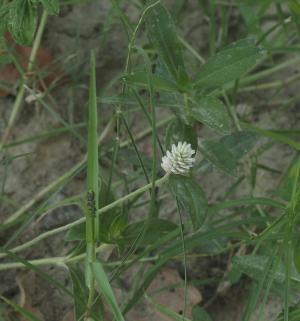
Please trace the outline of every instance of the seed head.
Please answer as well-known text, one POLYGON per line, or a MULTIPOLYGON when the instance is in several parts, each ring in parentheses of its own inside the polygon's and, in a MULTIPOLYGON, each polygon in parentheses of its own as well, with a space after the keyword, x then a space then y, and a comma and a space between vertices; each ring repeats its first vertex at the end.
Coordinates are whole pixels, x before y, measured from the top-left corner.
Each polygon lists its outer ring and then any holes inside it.
POLYGON ((172 143, 171 151, 167 151, 165 156, 162 159, 161 167, 164 169, 166 173, 170 173, 184 175, 188 173, 191 167, 193 167, 195 160, 195 156, 194 158, 195 151, 191 148, 191 144, 184 142, 180 142, 176 145, 172 143))

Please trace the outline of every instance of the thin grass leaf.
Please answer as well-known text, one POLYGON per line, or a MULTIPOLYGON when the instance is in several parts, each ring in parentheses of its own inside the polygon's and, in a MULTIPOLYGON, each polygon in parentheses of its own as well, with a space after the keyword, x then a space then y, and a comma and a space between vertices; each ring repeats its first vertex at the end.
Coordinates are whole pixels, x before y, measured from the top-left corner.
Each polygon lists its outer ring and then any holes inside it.
POLYGON ((300 150, 300 143, 296 142, 296 141, 289 138, 288 136, 281 133, 276 132, 272 130, 268 130, 257 127, 247 123, 243 123, 242 126, 243 127, 250 131, 254 132, 260 135, 271 138, 272 139, 277 142, 289 145, 295 149, 296 150, 300 150))
POLYGON ((116 320, 119 321, 125 321, 125 320, 119 307, 109 281, 103 268, 101 263, 99 262, 95 262, 92 264, 92 268, 94 276, 97 282, 102 294, 110 306, 116 320))
POLYGON ((212 214, 217 212, 223 209, 225 209, 237 206, 261 205, 263 205, 272 206, 276 208, 285 209, 286 205, 285 204, 268 198, 258 197, 253 197, 245 198, 247 197, 243 198, 242 198, 234 200, 227 200, 211 206, 208 210, 208 214, 212 214))
POLYGON ((12 307, 15 311, 19 312, 22 316, 31 321, 40 321, 42 320, 38 318, 29 311, 12 301, 8 299, 1 295, 0 294, 0 299, 1 299, 6 303, 12 307))
POLYGON ((99 239, 99 214, 97 214, 99 197, 98 177, 99 173, 98 162, 98 150, 97 119, 97 107, 96 84, 96 69, 94 52, 91 56, 90 84, 89 93, 88 116, 88 130, 87 165, 87 194, 86 227, 86 249, 87 253, 85 274, 87 286, 91 288, 93 287, 93 277, 90 269, 90 265, 95 259, 95 241, 99 239))
POLYGON ((29 269, 32 270, 45 280, 50 284, 51 284, 63 292, 67 295, 71 297, 73 296, 71 291, 70 291, 62 284, 56 280, 47 273, 43 271, 43 270, 32 264, 27 260, 10 251, 7 250, 0 246, 0 252, 2 253, 6 253, 7 255, 8 256, 21 263, 29 269))

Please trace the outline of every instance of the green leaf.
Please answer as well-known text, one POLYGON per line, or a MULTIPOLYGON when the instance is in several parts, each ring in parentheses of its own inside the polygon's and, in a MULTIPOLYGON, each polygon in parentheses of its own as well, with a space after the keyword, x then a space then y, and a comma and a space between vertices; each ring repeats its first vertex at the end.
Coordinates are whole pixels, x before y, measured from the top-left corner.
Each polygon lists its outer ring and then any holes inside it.
MULTIPOLYGON (((290 307, 289 308, 289 321, 299 321, 300 319, 300 311, 299 302, 296 306, 290 307)), ((275 321, 285 321, 284 310, 283 313, 282 311, 278 317, 277 317, 275 321)))
POLYGON ((2 3, 1 2, 0 9, 0 43, 1 43, 4 31, 7 29, 10 15, 10 11, 11 3, 6 4, 2 3))
POLYGON ((21 44, 26 45, 31 45, 33 40, 36 28, 37 22, 37 9, 36 4, 29 0, 17 0, 19 1, 14 1, 11 7, 10 12, 10 17, 9 28, 15 40, 21 44))
POLYGON ((59 12, 59 0, 41 0, 42 3, 44 7, 49 14, 53 14, 57 15, 59 12))
POLYGON ((294 12, 294 13, 299 15, 300 13, 300 2, 299 4, 298 0, 288 0, 288 5, 291 11, 294 12))
POLYGON ((132 242, 136 240, 142 233, 144 233, 142 238, 140 244, 145 245, 150 245, 158 239, 166 235, 178 227, 177 225, 170 221, 156 218, 151 218, 153 219, 139 221, 128 225, 123 231, 122 236, 126 242, 132 242))
POLYGON ((186 124, 190 124, 190 121, 187 117, 186 112, 184 106, 184 100, 183 95, 178 92, 161 92, 160 94, 160 98, 159 102, 161 105, 166 107, 170 109, 180 120, 186 124))
POLYGON ((195 79, 194 86, 198 88, 215 88, 220 87, 239 78, 254 67, 265 51, 260 48, 255 46, 254 41, 250 39, 242 40, 227 47, 215 55, 208 59, 206 63, 200 68, 198 77, 195 79))
POLYGON ((234 132, 229 135, 224 136, 220 139, 220 143, 224 145, 236 158, 236 159, 240 159, 245 155, 251 151, 257 142, 259 138, 260 137, 256 134, 251 132, 243 131, 237 131, 239 132, 234 132))
POLYGON ((215 97, 208 96, 206 97, 198 97, 193 100, 191 111, 191 116, 196 120, 203 123, 209 127, 217 130, 222 133, 228 133, 230 125, 230 119, 227 111, 225 106, 222 101, 215 97))
POLYGON ((197 306, 193 306, 192 311, 192 321, 212 321, 212 319, 208 313, 205 309, 201 307, 196 305, 197 306))
POLYGON ((138 71, 134 71, 126 76, 125 77, 125 81, 126 81, 130 84, 147 88, 149 87, 149 76, 151 84, 155 90, 162 91, 174 91, 178 90, 178 87, 174 81, 165 78, 160 75, 156 74, 148 74, 147 76, 147 71, 145 70, 136 70, 138 71))
POLYGON ((86 231, 85 230, 85 221, 84 223, 74 226, 70 229, 69 229, 64 237, 64 240, 67 241, 72 241, 85 240, 86 231))
POLYGON ((234 155, 222 142, 215 140, 203 140, 199 146, 199 149, 204 157, 210 162, 218 168, 230 175, 236 176, 236 169, 238 164, 237 159, 234 155))
POLYGON ((276 283, 283 284, 285 279, 284 267, 280 265, 276 264, 276 260, 272 257, 261 255, 246 255, 242 256, 237 256, 233 258, 233 262, 235 269, 247 275, 255 280, 261 281, 265 276, 266 271, 269 271, 267 276, 273 278, 276 283))
POLYGON ((180 207, 190 215, 194 229, 196 230, 200 228, 206 217, 207 209, 208 206, 207 201, 205 194, 200 186, 191 178, 179 175, 171 175, 169 179, 169 188, 173 195, 177 200, 180 207))
MULTIPOLYGON (((278 188, 278 193, 281 198, 287 201, 290 201, 292 196, 294 181, 296 177, 298 168, 299 168, 300 164, 300 159, 298 153, 296 156, 291 162, 289 166, 282 177, 280 184, 278 188)), ((299 182, 298 185, 299 187, 299 182)))
POLYGON ((190 143, 192 148, 193 148, 196 152, 198 143, 197 142, 197 136, 194 129, 190 126, 183 123, 180 119, 176 118, 170 122, 167 128, 166 132, 165 145, 167 150, 171 149, 172 144, 176 144, 176 146, 178 142, 186 142, 190 143))
POLYGON ((0 299, 1 299, 9 305, 16 311, 20 313, 25 319, 32 321, 42 321, 34 315, 29 311, 12 301, 6 298, 1 295, 0 294, 0 299))
POLYGON ((7 64, 12 62, 12 58, 10 54, 2 53, 4 54, 0 54, 0 66, 3 65, 7 64))
POLYGON ((165 7, 160 4, 155 4, 152 8, 148 10, 146 18, 146 28, 149 39, 168 68, 170 72, 177 81, 181 78, 185 78, 181 75, 185 71, 184 64, 181 51, 181 46, 179 41, 177 37, 176 30, 174 23, 170 14, 165 7))
MULTIPOLYGON (((124 209, 122 212, 120 208, 114 208, 104 213, 100 214, 99 233, 99 237, 102 242, 110 243, 116 241, 116 238, 121 232, 126 225, 126 214, 124 209)), ((84 222, 69 229, 64 238, 67 241, 72 241, 85 240, 86 236, 85 226, 85 222, 84 222)), ((116 199, 111 191, 108 194, 107 186, 104 180, 102 178, 102 183, 100 187, 99 196, 99 209, 113 202, 116 199)))
POLYGON ((85 313, 86 309, 86 305, 88 298, 88 293, 89 293, 88 289, 85 284, 85 280, 84 275, 81 270, 77 267, 72 265, 68 265, 69 272, 71 277, 74 298, 75 316, 75 320, 80 320, 80 319, 85 313))
POLYGON ((294 263, 297 271, 300 276, 300 237, 298 237, 294 245, 294 263))
POLYGON ((101 263, 99 262, 94 262, 96 263, 92 263, 92 269, 96 280, 103 296, 106 300, 110 306, 116 320, 119 321, 125 321, 114 294, 108 279, 104 270, 101 263))
POLYGON ((247 123, 242 123, 242 127, 247 129, 247 130, 258 134, 262 136, 268 137, 279 143, 290 145, 292 147, 296 150, 300 150, 300 143, 288 137, 290 136, 285 133, 276 131, 277 130, 270 130, 257 127, 247 123))
MULTIPOLYGON (((78 266, 69 264, 68 267, 69 272, 71 277, 74 301, 75 315, 75 320, 78 321, 82 320, 86 312, 86 308, 89 294, 89 291, 85 284, 84 274, 78 266)), ((101 300, 99 296, 96 303, 93 306, 90 312, 94 320, 97 321, 103 320, 103 305, 101 300)))

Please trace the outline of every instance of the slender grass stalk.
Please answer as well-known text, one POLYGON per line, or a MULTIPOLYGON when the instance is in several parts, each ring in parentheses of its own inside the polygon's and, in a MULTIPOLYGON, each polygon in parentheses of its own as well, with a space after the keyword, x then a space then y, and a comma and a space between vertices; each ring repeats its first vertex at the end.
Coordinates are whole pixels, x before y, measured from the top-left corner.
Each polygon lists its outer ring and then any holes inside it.
POLYGON ((186 319, 185 318, 187 305, 187 262, 186 249, 184 232, 183 227, 183 223, 181 211, 179 203, 177 197, 176 199, 177 209, 180 225, 180 233, 182 244, 183 261, 184 271, 184 303, 182 315, 182 320, 186 319))
MULTIPOLYGON (((57 188, 68 181, 84 168, 86 164, 87 159, 86 155, 80 162, 75 165, 67 172, 63 175, 58 178, 43 189, 33 196, 29 202, 24 205, 10 216, 7 220, 3 221, 5 225, 14 221, 23 215, 42 199, 45 195, 57 188)), ((113 119, 111 119, 102 132, 99 138, 99 143, 103 141, 109 133, 112 127, 113 123, 113 119)), ((152 131, 152 127, 149 127, 142 131, 136 136, 136 140, 140 140, 148 136, 152 131)), ((170 116, 157 123, 158 128, 165 126, 170 120, 174 118, 174 116, 170 116)), ((124 148, 130 145, 131 141, 130 139, 127 140, 120 143, 120 148, 124 148)))
POLYGON ((7 127, 4 132, 0 146, 0 152, 3 148, 3 145, 7 142, 18 115, 22 107, 24 99, 26 85, 28 81, 28 76, 33 70, 39 47, 40 47, 42 36, 47 22, 48 14, 45 9, 42 14, 38 29, 34 40, 33 45, 29 59, 27 70, 23 77, 18 93, 9 118, 7 127))
MULTIPOLYGON (((35 238, 29 241, 9 250, 14 253, 15 253, 28 248, 35 244, 36 244, 44 239, 57 234, 61 232, 66 231, 75 226, 85 222, 85 216, 71 223, 65 225, 46 232, 41 234, 35 238)), ((106 212, 116 207, 121 205, 127 201, 147 191, 152 188, 152 183, 150 183, 134 191, 105 206, 97 211, 97 214, 101 214, 106 212)), ((159 187, 165 183, 169 177, 167 173, 166 175, 156 181, 155 186, 159 187)), ((0 258, 7 256, 5 253, 1 253, 0 258)))
POLYGON ((85 223, 86 231, 86 263, 85 272, 86 284, 89 289, 89 295, 86 310, 86 318, 91 314, 91 309, 93 304, 95 293, 95 279, 94 274, 91 269, 92 265, 96 260, 96 243, 99 238, 99 214, 97 214, 99 198, 99 193, 98 178, 99 174, 98 155, 97 128, 97 120, 98 116, 97 111, 96 80, 96 65, 94 53, 92 51, 90 66, 91 66, 90 75, 90 81, 88 115, 88 140, 87 163, 87 195, 86 224, 85 223))

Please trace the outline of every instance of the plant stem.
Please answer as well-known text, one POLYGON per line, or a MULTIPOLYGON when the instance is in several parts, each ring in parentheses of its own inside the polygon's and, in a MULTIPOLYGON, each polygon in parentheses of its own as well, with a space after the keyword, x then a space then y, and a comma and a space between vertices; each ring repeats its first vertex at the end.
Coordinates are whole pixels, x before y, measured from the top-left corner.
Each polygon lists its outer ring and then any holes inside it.
MULTIPOLYGON (((75 165, 67 172, 51 183, 39 192, 26 204, 8 218, 4 223, 5 224, 6 224, 10 223, 18 218, 31 208, 34 205, 39 201, 48 193, 54 189, 59 186, 64 182, 76 175, 86 164, 87 160, 87 156, 85 156, 82 160, 75 165)), ((98 142, 100 143, 105 139, 109 132, 114 121, 110 121, 102 132, 102 133, 99 138, 98 142)))
POLYGON ((26 85, 28 81, 30 74, 33 70, 34 65, 41 42, 42 37, 47 21, 48 15, 46 10, 44 10, 41 18, 40 22, 29 58, 27 70, 23 76, 23 77, 15 102, 12 109, 6 130, 4 132, 2 140, 0 144, 0 151, 2 150, 4 145, 7 141, 10 135, 12 129, 16 121, 18 115, 22 106, 24 99, 26 85))
MULTIPOLYGON (((70 223, 52 230, 46 232, 29 241, 9 250, 14 253, 15 253, 25 249, 39 242, 44 239, 56 234, 67 230, 86 221, 86 217, 82 217, 82 218, 70 223)), ((126 195, 117 200, 98 210, 96 214, 101 214, 106 212, 117 206, 118 206, 140 194, 145 192, 152 188, 152 183, 150 183, 133 192, 126 195)), ((164 184, 169 178, 169 174, 166 175, 159 179, 155 183, 155 187, 158 187, 164 184)), ((1 253, 0 258, 7 256, 5 253, 1 253)))
MULTIPOLYGON (((74 176, 82 168, 86 165, 87 157, 85 156, 80 162, 75 165, 66 173, 51 183, 35 195, 32 198, 28 203, 23 206, 9 217, 3 224, 7 224, 12 222, 21 216, 43 198, 45 195, 53 190, 61 184, 69 179, 74 176)), ((102 142, 106 137, 110 131, 111 127, 113 124, 113 118, 107 125, 103 131, 99 138, 99 142, 102 142)), ((152 127, 148 127, 148 128, 141 132, 137 135, 136 140, 142 139, 152 133, 152 127)), ((157 127, 161 127, 167 124, 174 117, 172 116, 166 118, 157 124, 157 127)), ((125 141, 120 144, 120 148, 126 147, 131 144, 131 139, 125 141)))

